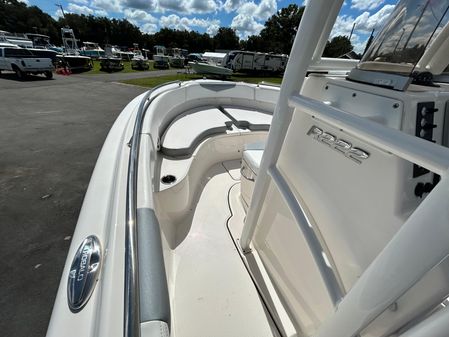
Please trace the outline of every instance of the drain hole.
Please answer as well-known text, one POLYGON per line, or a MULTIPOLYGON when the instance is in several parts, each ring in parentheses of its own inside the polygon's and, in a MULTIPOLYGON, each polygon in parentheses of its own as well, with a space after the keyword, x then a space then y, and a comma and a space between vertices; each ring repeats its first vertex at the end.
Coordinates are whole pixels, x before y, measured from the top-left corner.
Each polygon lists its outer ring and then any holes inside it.
POLYGON ((164 184, 172 184, 176 181, 176 177, 172 175, 166 175, 161 178, 161 182, 164 184))

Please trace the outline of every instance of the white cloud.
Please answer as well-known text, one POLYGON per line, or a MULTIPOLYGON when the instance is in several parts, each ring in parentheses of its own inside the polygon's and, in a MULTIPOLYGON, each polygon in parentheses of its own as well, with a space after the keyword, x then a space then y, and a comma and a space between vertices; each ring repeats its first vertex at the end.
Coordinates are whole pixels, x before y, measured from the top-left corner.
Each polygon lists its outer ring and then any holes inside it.
POLYGON ((277 12, 277 0, 262 0, 257 4, 253 1, 248 1, 244 2, 236 0, 227 0, 223 6, 226 11, 229 11, 236 6, 238 6, 236 9, 237 15, 232 19, 231 28, 235 29, 238 36, 242 39, 244 39, 251 35, 256 35, 263 29, 265 21, 277 12))
POLYGON ((158 28, 156 24, 151 23, 147 23, 143 25, 140 28, 144 33, 153 34, 157 32, 158 28))
POLYGON ((224 10, 228 13, 234 11, 240 7, 240 5, 244 2, 241 0, 226 0, 226 1, 223 6, 224 10))
POLYGON ((30 5, 28 0, 18 0, 18 1, 23 3, 27 5, 28 7, 30 5))
POLYGON ((352 0, 351 7, 352 8, 360 10, 372 10, 379 7, 381 5, 386 1, 384 0, 352 0))
POLYGON ((263 25, 255 20, 252 16, 242 14, 238 14, 238 15, 234 17, 231 24, 231 28, 235 29, 240 38, 244 39, 251 35, 259 34, 259 32, 263 29, 263 25))
POLYGON ((220 26, 220 21, 215 19, 212 20, 208 19, 201 19, 194 17, 195 18, 180 17, 174 14, 169 15, 161 17, 159 22, 161 27, 165 27, 173 29, 190 31, 193 30, 193 27, 199 27, 207 30, 205 31, 213 36, 216 32, 220 26))
POLYGON ((266 20, 271 17, 271 16, 277 12, 277 4, 276 0, 262 0, 260 3, 256 12, 256 15, 259 19, 266 20))
POLYGON ((184 0, 159 0, 159 7, 161 11, 163 11, 167 10, 176 12, 181 13, 185 13, 189 12, 188 7, 188 2, 184 0))
POLYGON ((56 20, 58 20, 58 19, 63 17, 63 15, 61 9, 57 9, 53 16, 52 17, 56 20))
POLYGON ((257 4, 252 1, 245 2, 240 4, 238 8, 236 9, 237 13, 242 15, 254 17, 253 18, 258 21, 265 21, 270 17, 277 12, 277 0, 261 0, 259 4, 257 4))
MULTIPOLYGON (((221 4, 216 0, 159 0, 158 5, 155 11, 160 12, 170 11, 178 13, 195 13, 199 14, 215 12, 221 8, 221 4)), ((142 0, 131 0, 134 1, 144 1, 142 0)))
MULTIPOLYGON (((108 16, 108 12, 103 9, 97 9, 91 8, 87 6, 74 4, 75 3, 69 3, 66 10, 63 12, 67 13, 71 13, 87 15, 103 16, 106 17, 108 16)), ((62 13, 60 9, 58 9, 55 14, 56 19, 57 18, 62 17, 62 13)))
POLYGON ((92 0, 91 2, 91 6, 97 9, 101 9, 110 12, 120 12, 122 11, 122 7, 120 1, 121 0, 92 0))
POLYGON ((211 22, 209 26, 207 27, 206 32, 208 34, 211 36, 215 36, 217 33, 220 27, 220 23, 217 19, 217 23, 211 22))
POLYGON ((375 13, 371 15, 367 12, 363 13, 355 19, 356 24, 356 28, 361 30, 370 31, 373 29, 378 29, 382 27, 385 23, 391 13, 392 13, 395 6, 393 5, 386 5, 375 13))
POLYGON ((98 16, 103 17, 107 17, 109 16, 107 11, 106 11, 103 9, 97 9, 99 10, 95 10, 95 15, 98 16))
POLYGON ((253 16, 258 9, 258 6, 253 2, 245 2, 247 3, 243 3, 237 10, 237 13, 242 15, 249 16, 253 16))
POLYGON ((189 5, 189 11, 195 13, 207 13, 214 12, 218 10, 219 6, 214 0, 192 0, 189 5))
POLYGON ((72 0, 73 2, 79 4, 84 5, 88 5, 89 1, 88 3, 88 0, 72 0))
POLYGON ((124 17, 130 21, 135 22, 141 21, 154 24, 157 23, 158 19, 153 16, 145 11, 137 9, 125 9, 124 12, 124 17))
POLYGON ((94 14, 94 10, 86 6, 81 6, 76 4, 70 3, 69 3, 67 8, 68 8, 69 11, 77 14, 92 15, 94 14))
POLYGON ((156 0, 122 0, 122 3, 123 7, 130 7, 136 9, 147 10, 152 11, 156 11, 158 7, 158 1, 156 0))
POLYGON ((362 39, 360 35, 368 36, 371 33, 372 29, 378 30, 382 27, 393 10, 395 6, 393 5, 385 5, 380 10, 375 13, 371 14, 368 12, 364 12, 355 18, 351 16, 345 15, 338 17, 329 38, 341 35, 342 36, 349 36, 355 22, 355 28, 351 40, 352 43, 356 52, 363 52, 366 43, 365 39, 362 39))

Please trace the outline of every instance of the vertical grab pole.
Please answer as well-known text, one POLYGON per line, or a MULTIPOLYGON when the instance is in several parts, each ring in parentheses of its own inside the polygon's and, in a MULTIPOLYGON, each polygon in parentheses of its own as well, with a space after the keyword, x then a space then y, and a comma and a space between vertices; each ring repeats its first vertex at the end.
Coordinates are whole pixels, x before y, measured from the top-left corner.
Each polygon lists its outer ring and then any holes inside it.
POLYGON ((295 38, 281 87, 278 102, 275 109, 272 122, 263 156, 250 207, 249 207, 246 221, 242 232, 241 241, 241 246, 244 252, 250 251, 250 245, 269 184, 269 179, 268 171, 271 166, 275 165, 290 122, 292 117, 293 109, 289 107, 288 100, 291 95, 299 92, 304 82, 305 76, 313 55, 322 37, 324 30, 328 29, 329 24, 323 26, 319 23, 326 23, 331 16, 340 9, 344 0, 313 0, 308 3, 305 10, 295 38))

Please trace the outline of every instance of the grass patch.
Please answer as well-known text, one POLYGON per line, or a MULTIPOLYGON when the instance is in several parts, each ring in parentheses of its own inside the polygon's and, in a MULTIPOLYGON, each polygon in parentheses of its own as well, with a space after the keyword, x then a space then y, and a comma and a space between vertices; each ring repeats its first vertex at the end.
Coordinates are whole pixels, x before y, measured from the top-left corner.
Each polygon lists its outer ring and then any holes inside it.
MULTIPOLYGON (((147 78, 134 79, 126 80, 122 81, 123 83, 145 87, 154 87, 161 84, 172 81, 178 80, 185 81, 199 79, 204 78, 204 75, 182 73, 178 73, 178 74, 162 76, 147 78)), ((241 82, 252 83, 256 84, 262 82, 266 82, 274 84, 281 84, 282 80, 282 77, 260 77, 248 76, 241 74, 236 74, 226 79, 235 82, 241 82)))
MULTIPOLYGON (((98 60, 92 60, 93 64, 93 68, 89 71, 84 74, 106 74, 109 72, 101 71, 100 68, 100 61, 98 60)), ((124 69, 120 71, 117 71, 116 73, 126 73, 137 72, 141 72, 141 70, 135 70, 131 68, 131 61, 122 61, 124 65, 124 69)), ((155 70, 153 66, 154 62, 150 60, 149 63, 149 67, 148 71, 150 71, 155 70)), ((115 72, 111 72, 114 73, 115 73, 115 72)))

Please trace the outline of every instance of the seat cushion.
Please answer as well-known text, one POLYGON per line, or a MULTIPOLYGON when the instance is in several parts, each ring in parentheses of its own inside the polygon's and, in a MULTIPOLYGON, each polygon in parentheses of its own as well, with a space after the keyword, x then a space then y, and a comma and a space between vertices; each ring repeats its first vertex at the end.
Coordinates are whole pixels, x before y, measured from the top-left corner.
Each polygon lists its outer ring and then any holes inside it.
POLYGON ((217 134, 224 133, 231 128, 232 121, 218 109, 214 107, 200 109, 196 109, 182 115, 171 123, 162 138, 161 147, 161 151, 168 156, 185 157, 191 156, 197 145, 207 137, 217 134))
POLYGON ((248 166, 255 174, 256 175, 258 175, 263 153, 265 146, 265 142, 259 142, 255 143, 247 144, 243 153, 242 159, 245 161, 248 166))

